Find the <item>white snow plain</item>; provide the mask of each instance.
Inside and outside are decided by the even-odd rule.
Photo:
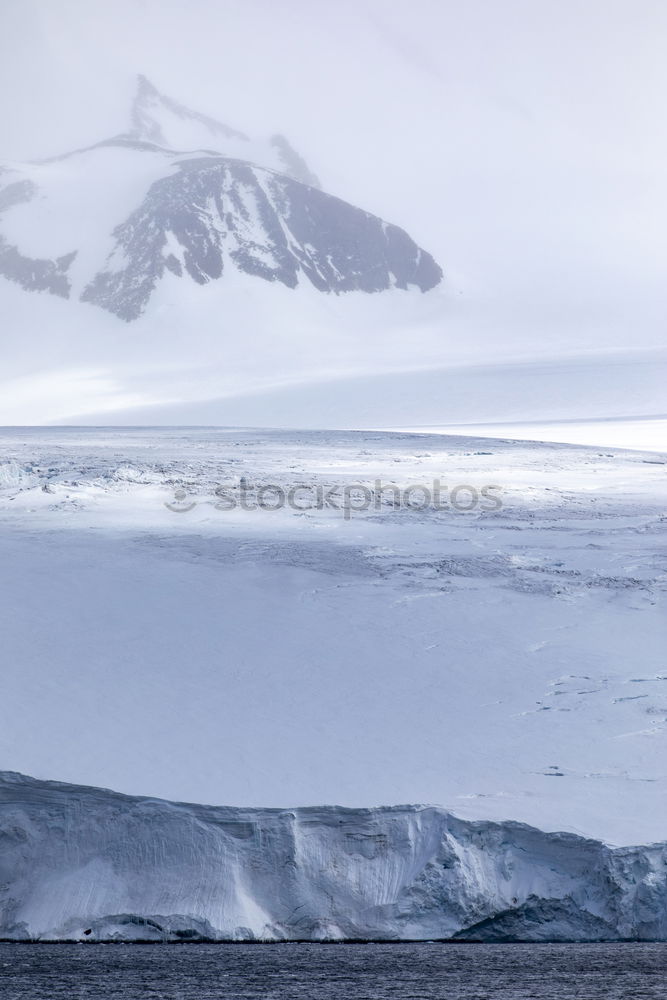
[[[667,624],[664,612],[665,455],[524,442],[396,433],[212,429],[10,428],[0,433],[0,579],[3,679],[0,703],[0,749],[4,766],[23,773],[173,799],[267,807],[331,803],[355,808],[404,802],[437,802],[464,819],[516,820],[550,831],[565,830],[626,846],[665,838],[664,742],[667,723]],[[216,509],[216,486],[237,486],[241,477],[256,485],[426,484],[500,486],[500,510],[397,510],[390,501],[369,511]]]

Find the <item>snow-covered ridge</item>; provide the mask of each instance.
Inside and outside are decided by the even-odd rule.
[[[314,187],[321,187],[320,182],[285,136],[277,133],[266,140],[254,140],[244,133],[206,115],[200,113],[164,95],[143,75],[139,75],[136,92],[131,112],[131,138],[171,149],[209,150],[224,156],[241,159],[282,173],[296,180]]]
[[[435,806],[402,806],[355,809],[332,807],[268,809],[204,806],[122,795],[106,790],[39,780],[4,771],[0,775],[0,936],[5,938],[132,939],[423,939],[456,937],[489,940],[568,940],[667,939],[667,844],[612,849],[600,842],[565,833],[545,833],[521,823],[466,822]]]

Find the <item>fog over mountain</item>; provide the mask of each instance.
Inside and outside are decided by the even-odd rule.
[[[663,341],[666,139],[658,123],[665,75],[659,38],[667,16],[661,4],[591,3],[576,11],[555,3],[457,4],[420,1],[407,13],[372,0],[318,8],[297,0],[281,9],[267,2],[239,3],[125,3],[93,9],[79,0],[58,4],[11,0],[4,6],[0,53],[0,156],[6,172],[0,181],[21,199],[48,174],[57,192],[6,208],[0,230],[8,246],[50,266],[29,271],[37,286],[83,283],[74,302],[41,292],[29,295],[9,279],[0,279],[0,313],[6,341],[0,418],[8,423],[136,418],[137,407],[148,423],[161,407],[177,407],[180,421],[196,420],[196,407],[218,400],[256,398],[263,424],[271,404],[261,393],[402,372],[450,371],[459,366],[601,359],[593,379],[598,384],[617,353],[631,351],[647,371]],[[119,265],[136,222],[150,229],[156,220],[146,193],[162,180],[162,192],[196,217],[200,199],[231,185],[262,201],[267,173],[242,174],[212,163],[184,168],[196,150],[254,164],[287,178],[264,207],[275,219],[260,226],[276,280],[260,283],[253,274],[265,249],[221,281],[214,279],[223,257],[215,246],[219,215],[209,215],[199,264],[165,254],[166,278],[148,296],[137,286],[133,305],[126,290],[140,280]],[[362,235],[335,206],[344,203],[398,228],[444,272],[443,281],[408,249],[397,256],[414,264],[388,278],[387,259],[396,254],[369,222]],[[352,279],[336,256],[328,260],[331,225],[347,232],[356,253],[365,247]],[[286,198],[305,223],[276,251],[275,198]],[[470,423],[479,418],[472,408],[432,412],[441,390],[410,423]],[[646,415],[621,403],[615,388],[591,415]],[[556,419],[591,418],[584,393],[563,406]],[[116,263],[86,270],[93,233]],[[664,414],[664,402],[644,385],[650,415]],[[310,406],[294,414],[297,421],[328,422]],[[378,396],[365,425],[377,425],[383,409]],[[511,420],[512,407],[498,406],[491,419]],[[22,266],[5,246],[4,271]],[[179,267],[206,282],[175,280]],[[538,405],[520,418],[538,420],[545,416]],[[407,291],[375,290],[407,284]]]
[[[296,289],[302,280],[321,292],[377,292],[412,286],[424,292],[440,283],[443,273],[430,255],[418,247],[403,230],[320,191],[304,161],[281,135],[259,143],[160,94],[145,77],[140,75],[131,114],[132,130],[96,145],[35,164],[5,166],[0,184],[0,274],[28,292],[42,292],[99,306],[130,323],[144,314],[154,293],[170,275],[203,285],[226,277],[228,269]],[[168,289],[167,298],[181,299],[180,281]],[[111,187],[115,190],[112,206],[99,218]],[[207,323],[215,327],[217,318],[213,313]],[[241,327],[246,319],[241,311],[237,318]],[[59,254],[64,246],[75,248]]]

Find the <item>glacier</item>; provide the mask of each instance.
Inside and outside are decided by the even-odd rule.
[[[665,576],[665,455],[435,435],[218,429],[9,428],[0,433],[0,622],[3,674],[0,708],[0,765],[7,770],[179,801],[224,802],[263,807],[331,802],[350,807],[402,802],[436,802],[464,820],[519,821],[551,832],[562,830],[622,846],[665,840],[665,775],[661,750],[667,730]],[[241,481],[322,490],[355,482],[371,489],[376,479],[405,488],[421,483],[503,485],[503,509],[467,512],[395,509],[389,494],[381,509],[357,510],[348,521],[341,510],[218,510],[218,486],[236,490]],[[176,489],[187,492],[189,512],[173,513]]]
[[[497,941],[667,940],[667,843],[618,849],[571,833],[547,833],[518,822],[463,821],[441,808],[419,804],[357,809],[331,806],[285,809],[239,808],[186,804],[31,778],[14,772],[0,772],[0,937],[5,939],[176,940],[379,940],[458,939]]]

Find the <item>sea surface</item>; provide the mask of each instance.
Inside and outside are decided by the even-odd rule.
[[[453,945],[425,944],[290,944],[258,945],[0,944],[0,997],[4,1000],[90,1000],[145,1000],[343,1000],[488,1000],[523,1000],[528,997],[555,1000],[637,1000],[667,997],[667,944],[503,945],[485,944]]]

